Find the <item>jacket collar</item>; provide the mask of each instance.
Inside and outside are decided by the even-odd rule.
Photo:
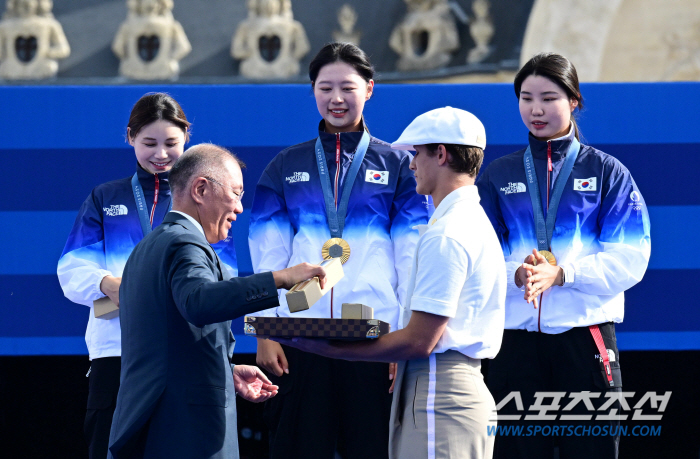
[[[324,131],[325,124],[323,120],[320,121],[318,129],[323,148],[329,161],[335,161],[335,155],[338,137],[340,136],[341,156],[348,158],[352,158],[362,137],[364,130],[364,123],[363,126],[363,131],[350,132],[337,134],[328,133]]]
[[[151,173],[142,168],[140,164],[137,162],[136,172],[140,183],[144,190],[153,192],[155,188],[155,175],[157,175],[159,180],[159,193],[169,192],[170,188],[169,183],[169,171],[156,174]]]
[[[556,162],[566,157],[570,145],[574,138],[575,138],[573,125],[572,124],[569,133],[564,136],[554,140],[548,141],[541,141],[536,138],[530,133],[529,136],[529,143],[533,158],[546,160],[547,158],[548,143],[551,143],[552,161]]]
[[[170,211],[164,218],[162,224],[171,223],[178,224],[184,227],[188,230],[192,232],[201,236],[204,241],[206,241],[206,238],[201,227],[197,227],[197,225],[184,215],[182,213],[174,211]]]

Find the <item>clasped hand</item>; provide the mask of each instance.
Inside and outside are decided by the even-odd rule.
[[[533,249],[533,253],[525,258],[524,263],[516,270],[516,285],[519,287],[525,287],[524,299],[529,303],[533,303],[535,309],[538,309],[538,296],[554,285],[561,285],[562,281],[561,267],[550,265],[543,255],[539,253],[536,249]]]

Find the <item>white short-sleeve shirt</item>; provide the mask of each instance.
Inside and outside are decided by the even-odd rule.
[[[455,350],[474,359],[494,358],[500,348],[505,322],[506,270],[503,254],[495,232],[480,204],[477,188],[473,185],[459,188],[446,196],[436,210],[428,225],[419,225],[420,236],[417,247],[409,283],[408,301],[402,313],[402,329],[409,323],[411,311],[421,311],[451,318],[433,353]]]

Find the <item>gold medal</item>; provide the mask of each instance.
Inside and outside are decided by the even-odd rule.
[[[544,250],[540,250],[539,253],[546,259],[549,264],[553,266],[557,266],[557,262],[555,256],[550,251]],[[537,263],[535,259],[534,265],[538,264]]]
[[[340,258],[342,264],[345,264],[350,257],[351,251],[349,244],[344,239],[340,238],[331,238],[323,244],[322,251],[322,256],[325,261],[332,258]]]

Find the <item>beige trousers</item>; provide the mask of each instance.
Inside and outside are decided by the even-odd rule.
[[[391,459],[432,459],[439,458],[462,459],[492,459],[495,436],[488,436],[487,425],[495,426],[496,422],[489,420],[495,407],[495,403],[483,380],[480,360],[472,359],[454,350],[439,354],[432,354],[429,358],[399,363],[391,413],[389,451]]]

